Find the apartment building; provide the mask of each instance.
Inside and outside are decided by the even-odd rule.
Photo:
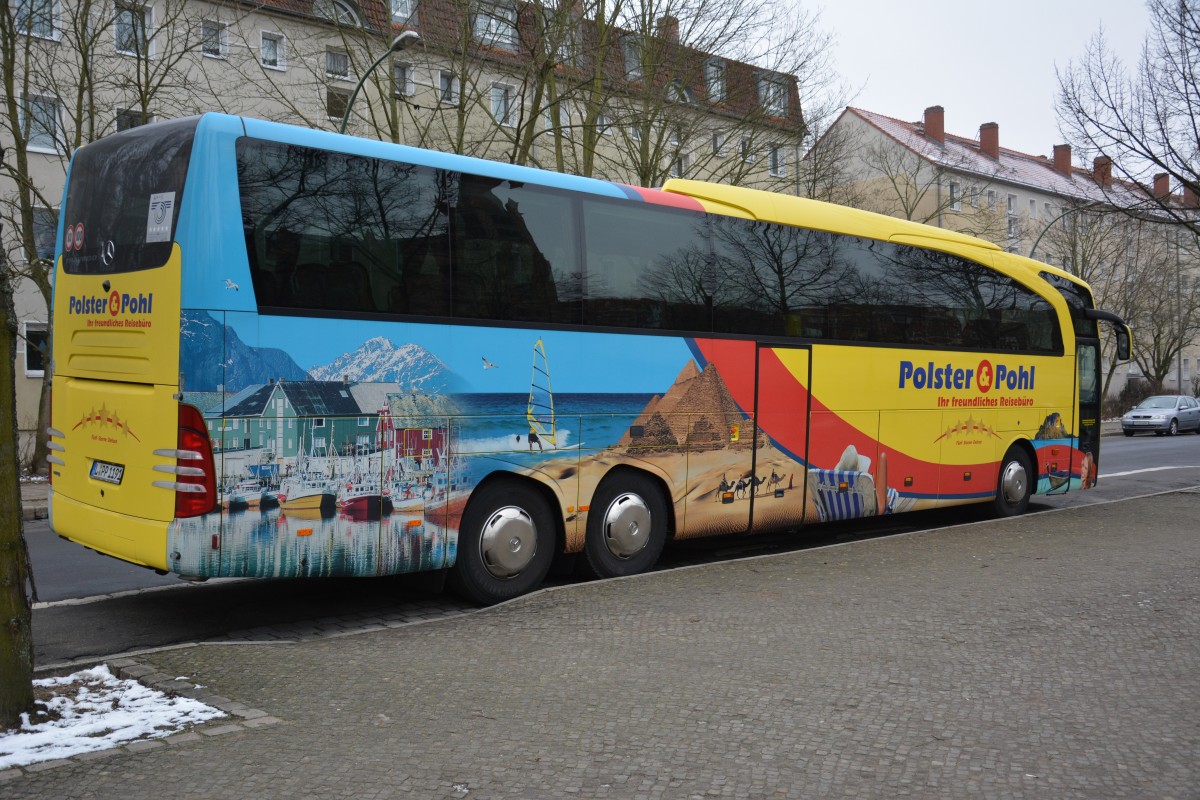
[[[1200,255],[1195,238],[1160,214],[1133,219],[1114,209],[1144,204],[1149,194],[1164,199],[1185,213],[1200,213],[1200,202],[1190,191],[1173,196],[1166,175],[1159,175],[1151,187],[1114,180],[1112,160],[1100,154],[1088,165],[1075,165],[1070,144],[1053,145],[1051,156],[1025,154],[1002,146],[997,122],[984,122],[972,137],[947,133],[944,108],[932,105],[916,121],[905,121],[857,108],[846,108],[805,158],[838,166],[825,179],[855,187],[848,194],[866,209],[980,236],[1010,251],[1059,266],[1091,283],[1099,305],[1121,314],[1134,326],[1137,361],[1127,366],[1110,365],[1106,373],[1108,396],[1117,395],[1130,380],[1154,380],[1166,391],[1200,391]]]
[[[12,22],[0,38],[0,67],[13,76],[17,115],[0,114],[0,144],[6,155],[0,175],[0,222],[8,270],[15,274],[19,333],[17,403],[22,455],[31,452],[46,362],[47,304],[57,218],[70,153],[77,147],[111,133],[152,121],[212,111],[240,114],[347,133],[653,187],[674,176],[795,192],[795,155],[806,130],[795,76],[721,56],[722,41],[671,16],[631,20],[599,18],[577,2],[537,3],[512,0],[150,0],[19,0],[6,6]]]

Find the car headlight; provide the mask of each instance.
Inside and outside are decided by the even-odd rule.
[[[1167,419],[1167,415],[1163,414],[1156,414],[1150,418],[1154,421],[1164,421]]]

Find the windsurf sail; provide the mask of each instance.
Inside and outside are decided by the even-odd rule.
[[[534,346],[531,385],[527,407],[527,419],[530,430],[542,441],[552,446],[557,446],[557,434],[553,395],[551,386],[549,369],[543,341],[539,337]]]

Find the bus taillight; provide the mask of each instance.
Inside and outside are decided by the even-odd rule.
[[[216,478],[212,447],[201,412],[193,406],[180,403],[178,421],[178,449],[174,451],[155,451],[155,455],[171,455],[177,460],[177,464],[169,467],[155,467],[160,471],[170,471],[176,476],[174,481],[156,481],[155,485],[173,489],[176,493],[175,518],[199,516],[213,511],[217,504]]]

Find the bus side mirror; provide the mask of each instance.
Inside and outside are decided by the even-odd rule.
[[[1125,362],[1130,360],[1132,356],[1131,332],[1127,325],[1118,325],[1116,328],[1116,340],[1117,362]]]

